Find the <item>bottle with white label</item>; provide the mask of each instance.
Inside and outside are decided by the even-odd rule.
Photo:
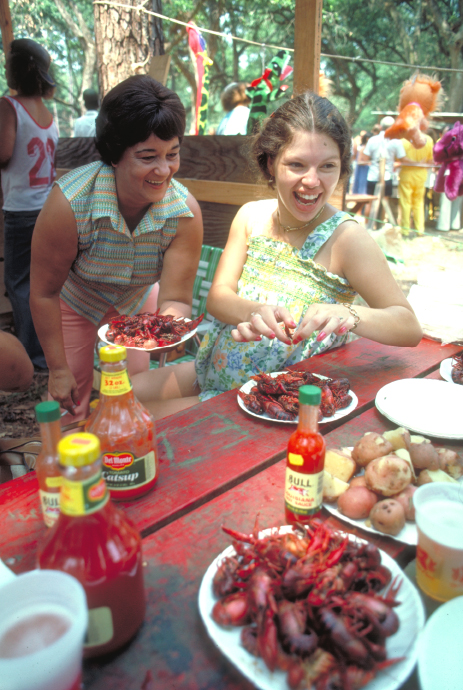
[[[100,349],[100,359],[101,377],[99,402],[85,426],[85,430],[98,436],[101,445],[103,476],[113,500],[125,500],[139,497],[154,487],[158,477],[158,463],[155,421],[151,414],[135,397],[127,371],[126,348],[122,346],[105,346]]]
[[[291,436],[288,443],[285,486],[285,516],[288,524],[309,522],[320,510],[323,498],[323,475],[325,452],[325,442],[323,437],[318,431],[318,420],[321,391],[317,386],[301,386],[299,390],[299,417],[298,428]]]
[[[61,438],[60,407],[57,401],[44,401],[35,406],[36,419],[40,426],[42,446],[40,453],[37,458],[35,468],[39,486],[39,494],[43,518],[47,527],[51,527],[58,518],[60,513],[59,503],[60,497],[61,476],[58,464],[58,456],[57,447]]]
[[[88,623],[87,634],[84,644],[84,657],[93,657],[115,651],[131,639],[143,622],[145,609],[141,539],[138,531],[126,515],[111,502],[101,470],[100,445],[97,437],[92,434],[80,433],[64,437],[58,445],[59,462],[62,479],[60,506],[60,516],[38,549],[38,564],[41,569],[61,570],[75,577],[82,585],[86,593],[88,610]]]

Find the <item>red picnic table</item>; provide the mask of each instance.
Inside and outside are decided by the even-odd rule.
[[[289,435],[294,427],[251,417],[238,407],[236,391],[230,391],[209,401],[161,420],[157,425],[160,460],[160,477],[154,491],[139,500],[120,504],[142,532],[148,607],[144,625],[128,648],[109,659],[84,662],[84,686],[86,690],[140,690],[147,671],[151,671],[155,689],[196,690],[249,690],[252,686],[225,659],[209,639],[199,616],[197,600],[199,586],[207,567],[229,542],[220,529],[222,524],[247,532],[251,531],[258,512],[261,528],[284,524],[283,497],[285,451]],[[347,375],[359,400],[358,407],[347,416],[319,427],[330,447],[348,446],[366,431],[381,431],[395,427],[375,410],[374,401],[377,391],[391,381],[406,378],[438,377],[439,362],[460,352],[462,348],[424,339],[417,348],[394,348],[360,339],[344,347],[313,358],[293,367],[336,378]],[[0,486],[3,528],[0,535],[0,557],[17,573],[34,568],[38,541],[46,531],[41,520],[35,474],[31,473]],[[414,558],[415,549],[388,538],[361,531],[326,514],[330,524],[368,538],[404,566]],[[461,448],[461,443],[449,442],[443,446]]]

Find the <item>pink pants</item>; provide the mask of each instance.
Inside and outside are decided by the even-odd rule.
[[[75,410],[75,415],[66,414],[62,419],[63,425],[86,418],[89,413],[89,403],[92,389],[93,377],[94,353],[98,329],[119,313],[112,307],[108,310],[98,326],[76,312],[60,299],[62,326],[66,360],[76,380],[80,404]],[[132,375],[149,369],[150,357],[149,353],[136,350],[127,350],[128,372]],[[139,312],[154,312],[157,308],[157,300],[159,289],[159,284],[155,283]]]

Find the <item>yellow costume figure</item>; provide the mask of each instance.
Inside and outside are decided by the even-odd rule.
[[[398,189],[401,214],[402,235],[408,236],[410,227],[410,217],[412,211],[413,213],[414,225],[417,234],[424,234],[424,206],[425,184],[427,177],[428,168],[402,165],[399,174],[399,185]],[[407,159],[417,163],[432,163],[433,159],[433,141],[429,135],[426,135],[426,143],[424,147],[417,149],[406,139],[401,139],[405,150]]]

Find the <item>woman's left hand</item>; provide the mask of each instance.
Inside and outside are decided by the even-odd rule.
[[[356,320],[347,307],[341,304],[329,304],[317,303],[310,306],[307,310],[301,322],[293,335],[292,344],[297,344],[303,340],[309,338],[313,333],[318,331],[317,341],[321,341],[331,334],[342,335],[353,329],[356,324]]]

